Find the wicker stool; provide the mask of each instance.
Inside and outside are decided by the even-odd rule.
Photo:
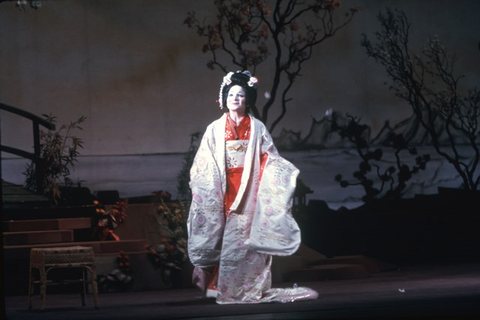
[[[70,282],[79,282],[83,283],[83,291],[81,295],[82,301],[82,306],[85,306],[86,295],[88,284],[91,284],[95,308],[99,307],[98,293],[93,247],[88,247],[74,246],[72,247],[38,248],[32,248],[30,254],[29,290],[29,310],[32,310],[32,298],[35,284],[40,284],[40,310],[45,310],[46,290],[47,284],[59,284],[51,281],[47,281],[47,275],[49,271],[55,268],[82,268],[82,279],[67,281]],[[34,269],[39,269],[39,280],[35,280],[33,274]],[[87,273],[87,269],[90,273],[90,278],[88,281]]]

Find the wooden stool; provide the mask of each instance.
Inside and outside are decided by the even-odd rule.
[[[85,306],[86,295],[88,284],[91,284],[95,308],[99,308],[98,291],[95,266],[94,252],[92,247],[70,246],[72,247],[38,248],[32,248],[30,254],[29,289],[29,310],[32,310],[32,298],[35,284],[40,284],[40,310],[44,310],[46,297],[46,288],[47,284],[60,284],[49,281],[47,283],[47,275],[49,271],[55,268],[82,268],[82,279],[72,280],[67,282],[79,282],[83,283],[83,291],[81,295],[82,302],[82,306]],[[35,280],[33,274],[34,269],[39,269],[39,280]],[[86,273],[87,269],[90,273],[89,281]],[[61,283],[66,283],[66,280]]]

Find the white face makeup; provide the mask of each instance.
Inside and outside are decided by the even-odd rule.
[[[238,85],[233,85],[230,89],[227,96],[226,102],[227,108],[228,108],[230,112],[232,112],[236,113],[241,116],[244,114],[246,107],[246,94],[244,88]]]

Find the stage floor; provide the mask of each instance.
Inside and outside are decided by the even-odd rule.
[[[480,319],[480,262],[473,263],[429,264],[401,267],[397,270],[385,272],[361,279],[298,283],[299,286],[308,286],[318,291],[320,295],[317,300],[281,304],[277,303],[250,305],[217,305],[213,300],[204,298],[197,289],[172,289],[157,291],[100,294],[100,309],[94,310],[91,294],[87,298],[87,307],[81,307],[80,295],[74,294],[47,294],[46,309],[42,312],[38,310],[38,295],[34,297],[34,311],[27,311],[27,296],[5,296],[7,319],[12,320],[35,319],[33,320],[52,319],[67,320],[122,319],[268,319],[467,319]],[[281,283],[274,287],[289,287],[292,283]]]

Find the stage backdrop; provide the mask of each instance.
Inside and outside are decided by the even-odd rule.
[[[188,11],[196,11],[198,18],[212,19],[215,15],[214,1],[104,0],[79,0],[57,1],[44,0],[39,11],[26,6],[24,11],[15,6],[15,1],[0,2],[0,102],[40,115],[49,114],[56,116],[58,125],[66,124],[83,116],[87,117],[82,130],[75,133],[85,142],[73,177],[92,190],[118,189],[123,197],[145,194],[162,188],[176,194],[176,176],[182,165],[183,152],[189,149],[190,134],[204,130],[209,123],[221,115],[216,103],[222,71],[206,69],[206,63],[210,57],[202,52],[203,39],[183,23]],[[368,57],[360,43],[362,33],[372,38],[380,26],[376,15],[388,7],[404,10],[411,23],[411,46],[418,51],[429,36],[438,35],[449,51],[458,57],[456,65],[459,74],[465,74],[464,87],[471,87],[480,83],[480,59],[478,31],[480,27],[480,2],[475,0],[430,0],[416,1],[394,0],[343,0],[342,9],[358,6],[361,10],[347,27],[319,46],[296,82],[287,116],[271,135],[278,136],[284,128],[306,137],[313,119],[322,119],[327,110],[362,117],[362,121],[371,126],[373,134],[379,131],[387,120],[395,124],[411,115],[410,107],[392,93],[384,83],[388,80],[383,69]],[[300,177],[315,191],[310,197],[334,201],[357,194],[351,188],[345,192],[332,181],[335,174],[354,170],[358,163],[355,155],[343,162],[338,160],[351,153],[347,150],[332,150],[322,153],[317,151],[285,154],[302,170]],[[32,151],[31,123],[0,111],[2,144]],[[24,162],[9,154],[2,153],[2,176],[6,181],[23,183]],[[259,104],[264,102],[262,84],[269,84],[271,74],[259,68],[256,75],[260,78]]]

